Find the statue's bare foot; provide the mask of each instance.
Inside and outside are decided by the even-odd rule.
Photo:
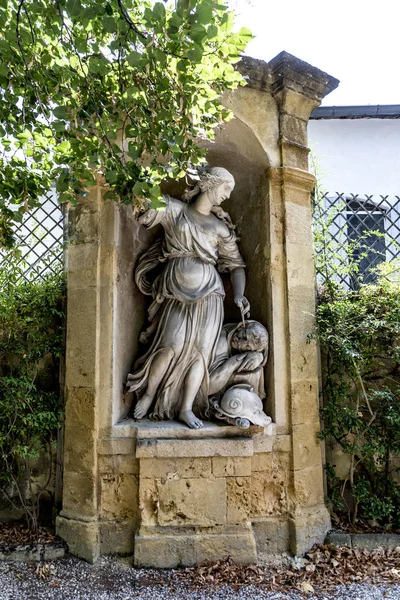
[[[133,412],[135,420],[136,419],[141,419],[146,416],[149,410],[152,403],[153,398],[147,394],[144,394],[138,401],[135,407]]]
[[[204,425],[202,421],[196,417],[192,411],[190,410],[182,410],[179,414],[179,420],[183,421],[185,423],[191,428],[198,429],[204,427]]]

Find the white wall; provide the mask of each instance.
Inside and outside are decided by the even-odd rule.
[[[361,195],[368,194],[400,196],[400,119],[330,119],[328,120],[310,120],[308,129],[310,146],[317,160],[319,167],[323,174],[322,181],[322,188],[331,193],[357,194]]]

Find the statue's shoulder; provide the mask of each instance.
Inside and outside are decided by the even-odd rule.
[[[175,215],[179,214],[183,209],[186,204],[186,203],[171,196],[166,194],[163,194],[163,199],[169,211],[170,212]]]

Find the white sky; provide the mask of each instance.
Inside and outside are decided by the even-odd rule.
[[[327,105],[400,104],[400,0],[228,0],[237,13],[236,25],[249,27],[256,38],[247,47],[245,54],[268,61],[284,50],[317,67],[340,80],[340,86],[323,100],[322,105]]]

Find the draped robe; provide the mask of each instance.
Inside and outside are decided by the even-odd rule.
[[[224,316],[223,308],[224,288],[219,272],[226,272],[245,265],[239,252],[234,232],[230,229],[227,237],[222,237],[215,232],[204,228],[195,219],[189,210],[187,204],[168,196],[164,196],[165,207],[160,210],[150,209],[140,218],[140,223],[149,228],[161,223],[164,230],[163,244],[156,244],[142,256],[136,269],[135,278],[140,290],[154,298],[149,310],[149,328],[146,335],[151,339],[147,352],[136,361],[134,374],[128,374],[127,389],[136,393],[137,400],[145,393],[152,362],[161,350],[168,349],[173,351],[173,356],[158,387],[151,413],[154,418],[174,420],[179,414],[186,375],[196,361],[201,360],[204,367],[204,376],[193,407],[195,413],[204,417],[208,412],[209,369],[214,360]],[[162,270],[155,276],[161,265]]]

